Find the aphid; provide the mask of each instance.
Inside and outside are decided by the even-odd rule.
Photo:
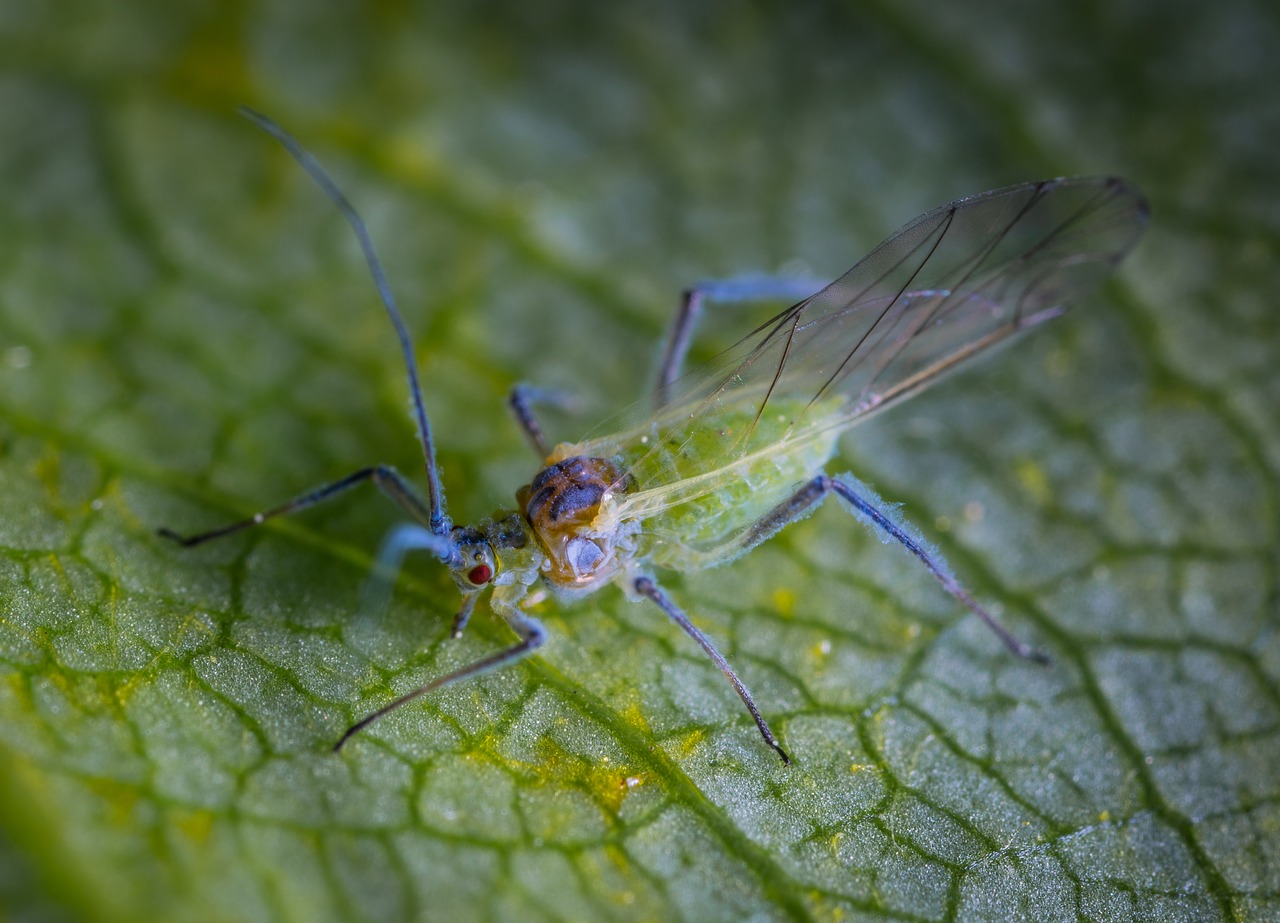
[[[783,279],[701,285],[686,292],[666,347],[655,398],[625,413],[612,427],[579,443],[548,446],[530,406],[538,393],[517,387],[510,398],[516,417],[545,462],[516,496],[517,506],[472,526],[454,526],[445,512],[431,431],[419,385],[413,347],[362,219],[311,155],[275,123],[252,110],[243,113],[283,144],[343,213],[358,238],[378,292],[399,338],[425,461],[427,496],[423,501],[395,469],[372,466],[245,520],[186,538],[164,528],[160,533],[190,547],[314,505],[371,480],[413,520],[391,531],[379,555],[380,567],[395,572],[409,550],[426,550],[448,568],[463,597],[452,631],[460,637],[483,591],[519,642],[408,692],[349,727],[333,750],[370,724],[433,689],[516,662],[544,644],[545,628],[522,607],[538,579],[563,599],[574,599],[613,582],[631,598],[650,600],[697,643],[732,684],[768,745],[790,762],[744,683],[717,649],[655,581],[654,569],[695,570],[725,562],[748,551],[833,495],[858,519],[900,544],[1019,657],[1046,659],[1015,638],[962,587],[938,552],[871,490],[851,476],[824,473],[842,430],[936,382],[943,374],[1016,333],[1063,313],[1072,302],[1090,292],[1135,243],[1147,222],[1148,207],[1138,190],[1118,178],[1069,178],[1022,184],[956,200],[908,223],[834,282],[803,298]],[[679,375],[701,304],[708,300],[759,300],[785,296],[802,298],[702,368]]]

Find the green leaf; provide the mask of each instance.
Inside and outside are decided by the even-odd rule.
[[[857,8],[614,4],[378,5],[18,4],[0,14],[0,912],[13,920],[1245,920],[1280,916],[1280,321],[1277,11],[1263,3],[951,4],[922,1]],[[334,756],[328,749],[350,721],[420,683],[510,642],[484,610],[462,641],[447,637],[457,593],[439,567],[415,560],[383,620],[355,618],[374,552],[398,514],[370,489],[267,527],[184,552],[154,532],[211,528],[378,461],[421,472],[396,347],[346,226],[277,145],[233,113],[238,102],[265,110],[312,147],[367,217],[417,341],[451,514],[465,522],[506,504],[537,467],[502,404],[518,380],[581,393],[585,417],[549,414],[551,432],[570,439],[645,390],[663,328],[682,286],[701,278],[786,269],[833,276],[907,219],[955,196],[1054,174],[1118,172],[1148,191],[1153,229],[1105,292],[1011,349],[848,436],[842,459],[937,541],[965,583],[1054,660],[1048,668],[1013,660],[908,557],[865,533],[833,504],[731,566],[662,580],[739,669],[797,762],[781,767],[718,672],[661,614],[608,590],[576,603],[539,606],[553,641],[526,664],[440,692],[391,716]],[[740,310],[711,315],[697,352],[705,357],[747,328]]]

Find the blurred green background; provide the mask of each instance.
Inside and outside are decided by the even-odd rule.
[[[69,3],[0,5],[0,916],[9,920],[1263,920],[1280,918],[1280,666],[1277,511],[1280,482],[1280,166],[1280,10],[1265,2],[761,4]],[[665,581],[741,671],[797,762],[781,768],[712,664],[658,614],[607,590],[575,605],[539,608],[554,641],[527,665],[440,693],[384,722],[336,758],[327,749],[350,719],[508,639],[482,610],[463,641],[446,638],[457,595],[430,561],[412,569],[385,620],[352,619],[372,555],[397,513],[370,489],[291,521],[186,553],[158,541],[155,527],[208,528],[375,461],[420,471],[396,348],[346,227],[280,149],[233,111],[243,102],[271,114],[315,151],[367,217],[417,341],[451,512],[465,522],[507,503],[536,466],[502,403],[517,380],[570,389],[585,399],[582,415],[548,414],[552,437],[569,439],[644,392],[678,291],[696,278],[779,271],[834,277],[904,221],[956,196],[1056,174],[1120,173],[1151,196],[1153,227],[1113,283],[1073,314],[846,438],[842,466],[858,471],[938,543],[966,583],[1055,661],[1048,669],[1014,661],[901,551],[880,545],[833,506],[731,566]],[[705,358],[745,329],[742,311],[716,311],[695,351]]]

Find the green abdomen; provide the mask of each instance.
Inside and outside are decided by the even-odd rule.
[[[741,542],[746,532],[821,470],[834,452],[837,433],[829,432],[799,440],[789,437],[787,421],[775,420],[771,425],[762,420],[752,432],[748,452],[708,469],[708,460],[728,455],[719,441],[732,438],[733,427],[727,425],[715,431],[703,430],[684,442],[637,454],[635,469],[640,500],[636,508],[642,523],[636,553],[659,566],[679,570],[695,570],[726,562],[746,549]],[[650,488],[655,488],[652,506],[644,499]]]

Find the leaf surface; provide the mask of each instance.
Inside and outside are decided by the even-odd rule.
[[[1245,920],[1280,914],[1280,510],[1280,321],[1277,14],[1263,3],[883,5],[845,11],[504,4],[482,14],[459,8],[48,4],[0,15],[0,703],[0,909],[12,920]],[[328,749],[349,722],[407,689],[509,642],[483,610],[463,640],[447,637],[457,596],[439,567],[415,560],[383,619],[356,618],[362,584],[396,510],[368,489],[289,520],[187,552],[161,541],[155,528],[207,529],[378,461],[421,474],[396,347],[346,227],[277,146],[233,113],[240,102],[268,112],[315,151],[367,218],[416,338],[451,514],[466,522],[506,505],[537,468],[502,403],[521,380],[582,395],[584,415],[546,414],[553,438],[573,439],[645,390],[677,292],[695,279],[780,270],[833,278],[906,220],[958,195],[1055,174],[1119,173],[1153,200],[1153,228],[1102,295],[943,386],[852,431],[839,461],[903,508],[1011,628],[1054,658],[1049,668],[1013,660],[902,551],[880,545],[833,505],[732,565],[663,582],[740,670],[797,763],[781,767],[714,666],[660,614],[607,590],[575,604],[539,607],[554,640],[526,664],[434,695],[377,725],[336,757]],[[750,327],[747,311],[712,311],[694,352],[703,359]]]

